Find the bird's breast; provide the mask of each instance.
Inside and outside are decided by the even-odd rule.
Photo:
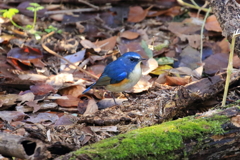
[[[133,87],[139,80],[141,78],[142,72],[140,64],[140,61],[135,67],[132,72],[127,76],[129,77],[125,79],[118,83],[110,84],[106,86],[106,89],[112,92],[122,92],[127,90]]]

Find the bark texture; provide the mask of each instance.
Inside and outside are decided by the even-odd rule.
[[[0,154],[4,156],[14,157],[24,159],[33,160],[37,160],[46,159],[50,157],[50,152],[48,151],[47,150],[46,146],[40,141],[35,139],[22,137],[23,136],[14,135],[6,133],[0,132]]]
[[[226,159],[231,160],[240,158],[240,111],[239,107],[232,107],[221,111],[217,110],[209,111],[197,116],[188,117],[169,122],[162,123],[161,125],[143,128],[110,138],[82,148],[68,155],[63,156],[56,159],[57,160],[78,159],[82,160],[91,159],[166,159],[182,159],[186,158],[191,159],[205,160],[216,159]]]
[[[213,13],[215,14],[218,20],[223,31],[222,34],[231,42],[232,37],[233,33],[237,31],[240,27],[240,15],[239,17],[240,9],[240,4],[235,0],[209,0]],[[235,48],[235,52],[239,57],[240,55],[240,39],[239,36],[236,40]]]

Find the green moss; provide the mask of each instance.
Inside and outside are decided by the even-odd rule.
[[[214,133],[220,134],[224,132],[221,127],[222,124],[226,122],[228,118],[224,116],[217,116],[219,117],[206,118],[202,118],[196,119],[193,117],[188,117],[169,122],[164,123],[159,125],[134,130],[129,132],[125,134],[116,136],[82,148],[75,152],[74,153],[76,156],[82,154],[86,154],[93,159],[134,159],[138,158],[151,159],[156,159],[156,157],[159,159],[176,159],[173,150],[179,149],[183,149],[183,155],[187,155],[184,151],[184,140],[198,137],[198,140],[204,139],[206,135]]]

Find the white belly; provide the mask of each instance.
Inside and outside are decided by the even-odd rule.
[[[128,83],[123,84],[119,86],[117,85],[110,85],[106,86],[106,89],[112,92],[122,92],[128,90],[134,86],[139,80],[141,78],[142,74],[141,66],[140,65],[141,63],[139,62],[135,67],[132,73],[129,74],[129,78],[128,81],[129,79]]]

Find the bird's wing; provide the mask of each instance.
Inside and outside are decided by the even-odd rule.
[[[95,85],[96,86],[105,86],[109,84],[113,84],[118,83],[125,79],[126,77],[127,79],[127,72],[123,72],[117,73],[119,72],[114,72],[114,73],[107,75],[103,74],[98,80]]]
[[[111,78],[110,84],[113,84],[118,83],[125,79],[126,77],[127,79],[127,72],[122,72],[116,76]]]

